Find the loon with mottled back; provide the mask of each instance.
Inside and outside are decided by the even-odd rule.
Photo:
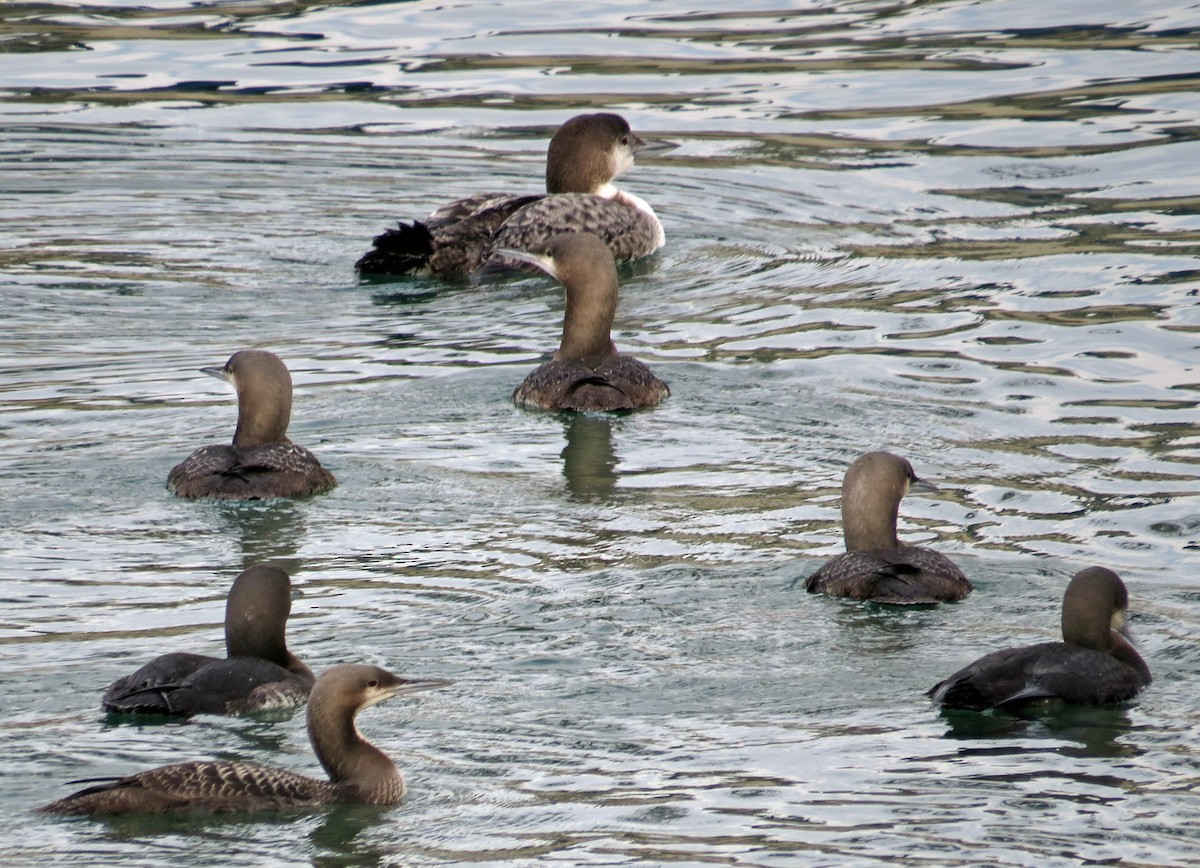
[[[830,560],[806,580],[805,587],[809,592],[896,605],[926,604],[960,600],[972,591],[972,584],[946,555],[927,548],[902,544],[897,537],[898,506],[910,487],[934,488],[917,477],[910,463],[906,459],[888,452],[876,451],[861,455],[848,469],[843,480],[841,508],[846,551]]]
[[[304,703],[315,681],[312,671],[287,649],[285,637],[286,622],[290,613],[292,587],[287,572],[272,563],[259,563],[242,572],[235,580],[227,597],[225,620],[226,659],[178,651],[158,656],[131,674],[113,682],[102,697],[103,710],[113,713],[185,716],[200,713],[238,715],[267,709],[293,708]]]
[[[262,499],[302,496],[326,492],[337,486],[335,478],[308,449],[291,442],[286,435],[291,413],[292,383],[288,369],[277,355],[263,350],[242,350],[231,356],[223,367],[201,368],[202,372],[229,381],[235,388],[238,400],[238,421],[232,444],[208,445],[197,450],[170,471],[166,487],[173,493],[183,498]]]
[[[361,736],[354,719],[360,710],[397,695],[445,686],[451,682],[438,679],[405,679],[374,665],[335,665],[317,677],[306,712],[309,740],[329,780],[321,780],[278,768],[247,761],[193,761],[173,764],[126,776],[75,780],[92,785],[38,809],[40,813],[60,815],[110,815],[147,813],[256,811],[343,803],[389,805],[399,802],[407,792],[404,780],[394,761]]]
[[[502,249],[505,254],[540,268],[563,283],[567,298],[561,342],[552,359],[531,372],[513,393],[513,400],[520,407],[586,412],[631,410],[656,405],[669,395],[669,387],[642,362],[625,353],[618,353],[610,337],[618,298],[618,277],[613,257],[601,238],[589,233],[563,233],[550,240],[547,253],[540,256],[513,249]]]
[[[635,156],[661,153],[676,147],[675,143],[638,137],[622,117],[608,113],[578,115],[564,123],[552,137],[546,157],[546,194],[516,195],[501,193],[479,193],[450,203],[434,211],[427,220],[390,228],[373,240],[373,247],[354,264],[361,274],[400,274],[426,272],[442,277],[465,277],[480,270],[519,269],[520,263],[498,252],[500,248],[511,248],[538,254],[545,253],[550,239],[563,232],[591,232],[602,238],[619,262],[645,257],[665,245],[665,232],[649,203],[613,185],[615,178],[634,164]]]

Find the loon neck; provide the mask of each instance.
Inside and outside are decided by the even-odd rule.
[[[897,532],[898,509],[901,498],[890,491],[876,492],[852,486],[848,490],[844,488],[842,498],[842,514],[845,543],[847,551],[858,551],[900,548]]]
[[[234,446],[242,448],[288,442],[286,433],[290,420],[292,401],[292,381],[286,365],[274,353],[258,350],[245,350],[234,354],[222,369],[202,369],[228,380],[236,390],[238,402],[238,422],[233,441]]]
[[[285,637],[287,620],[291,609],[291,585],[289,575],[276,565],[264,562],[252,566],[236,577],[227,599],[225,619],[226,652],[228,657],[249,657],[266,660],[293,671],[308,671],[306,667],[287,650]]]
[[[905,458],[883,451],[874,451],[862,455],[853,462],[843,478],[841,508],[846,549],[850,551],[901,548],[897,535],[897,521],[900,502],[916,479],[910,463]]]
[[[252,403],[239,392],[239,406],[238,421],[233,440],[233,446],[240,448],[248,448],[265,445],[290,442],[285,435],[290,422],[291,396],[287,394],[286,399],[277,399],[265,404]]]
[[[610,336],[618,299],[618,277],[611,254],[601,240],[595,236],[573,236],[567,246],[573,253],[556,259],[559,279],[565,284],[566,304],[562,337],[555,359],[584,359],[610,356],[616,353]]]
[[[393,761],[361,735],[354,720],[357,707],[337,706],[312,713],[310,707],[308,726],[310,740],[317,756],[332,782],[342,787],[354,790],[361,801],[374,802],[381,801],[384,794],[395,801],[404,789],[403,778]]]

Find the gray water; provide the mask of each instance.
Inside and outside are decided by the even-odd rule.
[[[663,864],[1200,865],[1200,629],[1197,333],[1200,329],[1200,6],[1158,2],[702,3],[433,2],[185,4],[148,0],[136,6],[0,4],[0,596],[0,863],[163,865]],[[125,773],[186,758],[245,758],[319,774],[298,717],[135,725],[104,720],[97,701],[107,682],[168,649],[219,652],[225,592],[241,568],[265,557],[280,560],[298,586],[289,643],[313,668],[364,660],[455,685],[365,711],[359,726],[406,770],[411,792],[404,805],[231,818],[47,819],[29,809],[70,792],[69,779]],[[669,236],[661,255],[624,270],[615,339],[672,384],[662,407],[621,418],[568,418],[513,409],[509,392],[557,342],[562,294],[546,277],[452,285],[419,278],[359,283],[351,265],[381,228],[475,189],[539,190],[547,137],[567,116],[607,109],[681,148],[635,167],[622,185],[654,204]],[[922,691],[988,649],[1055,637],[1063,585],[1090,563],[1114,567],[1130,587],[1133,632],[1157,679],[1133,706],[1022,717],[938,715]],[[903,453],[940,492],[905,500],[900,535],[951,554],[976,584],[962,604],[902,612],[807,596],[798,582],[841,547],[837,489],[848,461],[874,447]],[[338,475],[339,488],[314,500],[258,504],[188,503],[165,493],[166,471],[196,446],[229,438],[236,413],[232,390],[196,371],[250,345],[279,352],[297,384],[291,433]]]

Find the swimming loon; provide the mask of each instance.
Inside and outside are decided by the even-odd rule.
[[[654,405],[669,395],[669,388],[644,363],[616,351],[610,336],[618,297],[618,279],[613,256],[603,241],[591,233],[563,233],[548,241],[548,253],[541,256],[514,249],[501,249],[500,253],[536,266],[562,282],[566,291],[566,306],[561,343],[553,359],[531,372],[513,393],[513,401],[520,407],[582,411],[628,410]]]
[[[127,676],[112,683],[103,696],[102,707],[107,712],[176,715],[203,713],[237,715],[265,709],[294,707],[304,703],[315,681],[312,671],[286,648],[285,627],[291,607],[291,585],[288,573],[272,563],[259,563],[242,572],[235,580],[228,595],[225,619],[226,659],[178,652],[159,656]]]
[[[899,543],[896,530],[899,503],[911,486],[933,487],[918,479],[909,461],[888,452],[878,451],[863,454],[848,468],[843,481],[841,506],[846,552],[833,558],[807,579],[804,585],[809,592],[891,604],[925,604],[963,599],[972,589],[972,585],[953,562],[935,550]]]
[[[379,667],[367,665],[336,665],[319,675],[313,688],[307,710],[308,733],[313,749],[330,780],[321,780],[258,763],[238,761],[196,761],[169,765],[123,777],[86,779],[71,782],[93,785],[38,809],[41,813],[61,815],[107,815],[139,813],[252,811],[344,803],[388,805],[401,801],[406,791],[404,779],[392,760],[361,736],[354,721],[358,711],[394,696],[444,686],[451,682],[437,679],[418,680],[401,678]]]
[[[643,199],[614,187],[613,180],[634,164],[635,154],[661,153],[677,147],[674,143],[637,137],[623,118],[612,113],[582,114],[565,122],[552,137],[547,154],[546,194],[524,195],[485,192],[454,201],[434,211],[426,221],[414,221],[386,231],[373,240],[373,247],[356,262],[355,267],[362,274],[401,274],[424,271],[443,277],[465,277],[485,267],[491,270],[519,267],[518,263],[497,254],[495,248],[511,248],[543,254],[551,237],[565,231],[593,232],[603,238],[618,261],[645,257],[665,245],[665,233],[652,208]]]
[[[1055,700],[1077,705],[1102,705],[1127,701],[1153,680],[1147,665],[1131,643],[1117,631],[1123,624],[1128,602],[1127,588],[1116,573],[1103,567],[1091,567],[1075,573],[1064,594],[1061,619],[1063,642],[1051,642],[991,652],[933,687],[927,694],[944,707],[978,710],[1004,706],[1017,706],[1040,700]]]
[[[243,350],[232,355],[223,367],[202,368],[201,372],[228,380],[235,388],[238,400],[238,422],[232,445],[211,445],[200,448],[170,471],[166,485],[172,493],[185,498],[257,499],[301,496],[326,492],[336,486],[336,480],[309,450],[291,442],[286,435],[291,413],[292,383],[287,367],[275,354],[260,350]]]

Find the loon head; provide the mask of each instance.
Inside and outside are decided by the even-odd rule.
[[[918,478],[908,460],[888,452],[877,451],[864,454],[854,461],[846,473],[843,481],[841,510],[847,551],[855,551],[898,547],[897,526],[899,504],[910,489],[933,490],[933,486]]]
[[[290,419],[292,396],[292,383],[288,369],[279,357],[272,353],[260,350],[243,350],[232,355],[223,367],[201,368],[202,372],[228,381],[234,386],[238,399],[238,424],[233,441],[235,446],[245,448],[267,444],[288,442],[286,433]]]
[[[552,137],[547,154],[546,185],[548,194],[581,193],[612,196],[617,191],[612,186],[612,181],[634,164],[636,154],[662,153],[678,146],[674,143],[640,137],[633,132],[625,119],[611,112],[579,115],[565,122]]]

